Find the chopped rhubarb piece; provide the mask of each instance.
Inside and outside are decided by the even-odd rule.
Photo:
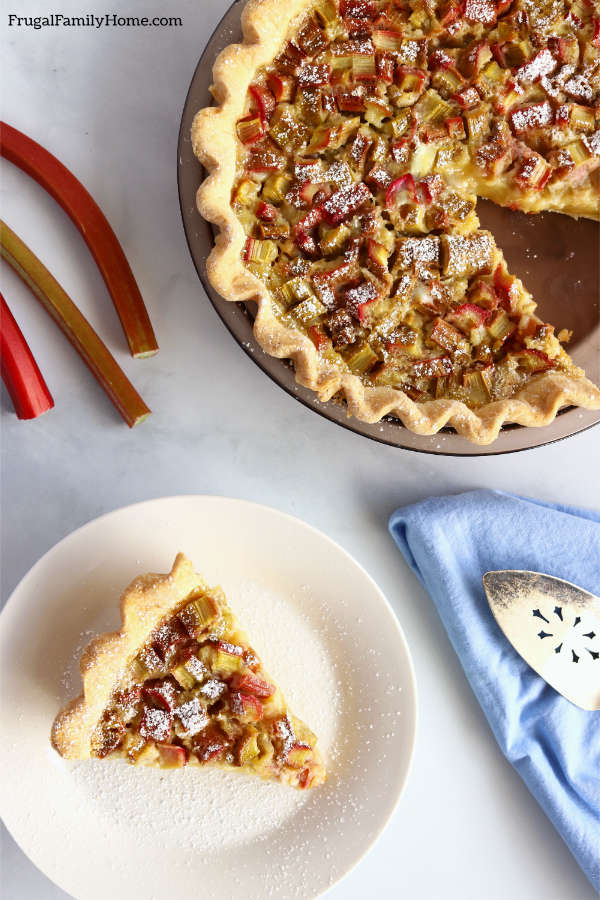
[[[206,680],[199,689],[199,693],[209,701],[209,703],[215,703],[224,694],[227,688],[226,684],[218,678],[211,678]]]
[[[365,281],[356,287],[349,288],[344,295],[344,305],[351,313],[356,318],[363,322],[367,313],[367,307],[378,299],[379,292],[375,284],[371,281]]]
[[[295,41],[302,53],[308,56],[313,56],[317,54],[327,46],[329,42],[327,38],[314,17],[310,17],[300,29],[295,37]]]
[[[232,713],[243,722],[250,723],[258,721],[263,718],[264,712],[262,704],[258,698],[251,694],[246,694],[239,691],[231,691],[229,700]]]
[[[511,126],[514,132],[519,135],[536,128],[542,128],[552,124],[554,117],[553,109],[547,100],[539,103],[519,108],[510,113],[510,120]]]
[[[259,756],[260,751],[258,744],[258,732],[254,729],[249,729],[239,740],[236,746],[235,751],[239,766],[246,766]]]
[[[278,216],[278,210],[270,204],[261,201],[258,205],[256,211],[256,217],[264,221],[273,222]]]
[[[493,339],[495,348],[499,349],[502,345],[516,330],[516,324],[510,319],[505,310],[499,309],[493,313],[491,318],[487,323],[486,327],[490,335]]]
[[[260,118],[263,123],[268,121],[274,113],[276,105],[275,98],[270,90],[262,86],[255,84],[250,84],[249,91],[257,109]]]
[[[446,321],[438,317],[434,321],[432,330],[430,334],[430,339],[446,350],[451,351],[465,347],[465,338],[463,333]]]
[[[211,596],[205,595],[195,599],[180,611],[179,618],[183,625],[187,633],[191,637],[196,637],[198,632],[207,628],[219,617],[219,610],[217,602]]]
[[[401,32],[386,30],[374,29],[372,37],[373,43],[378,50],[383,51],[398,52],[401,48],[403,38]]]
[[[257,173],[280,172],[285,165],[285,158],[270,140],[266,139],[260,141],[251,147],[251,152],[246,166],[248,173]]]
[[[516,80],[521,83],[533,83],[539,81],[540,79],[553,73],[559,64],[547,47],[539,52],[526,63],[517,69],[515,73]]]
[[[166,680],[160,681],[149,681],[145,682],[142,688],[142,695],[146,701],[150,701],[162,709],[170,712],[174,709],[178,692],[175,687],[170,681]]]
[[[449,317],[461,325],[465,324],[468,330],[481,324],[485,324],[490,319],[491,311],[472,303],[465,303],[455,309]]]
[[[237,134],[242,143],[248,145],[253,144],[263,137],[265,132],[263,119],[259,116],[247,116],[236,123]]]
[[[268,74],[267,81],[270,89],[274,97],[277,102],[291,102],[294,98],[296,82],[294,77],[276,73]]]
[[[486,370],[475,370],[463,374],[462,379],[463,386],[467,392],[469,405],[476,407],[488,403],[491,398],[489,378]]]
[[[180,722],[182,731],[188,736],[194,736],[204,729],[209,723],[210,718],[205,708],[197,696],[192,698],[176,707],[174,711],[176,717]]]
[[[222,755],[229,745],[229,740],[226,734],[222,731],[218,725],[211,725],[193,738],[193,752],[201,763],[207,763],[217,758]]]
[[[510,354],[510,358],[515,360],[518,364],[520,369],[530,374],[534,374],[546,371],[554,367],[555,363],[543,352],[536,349],[523,349],[525,350]]]
[[[358,53],[353,55],[352,60],[352,73],[355,81],[375,81],[377,76],[376,59],[374,54],[367,55]]]
[[[181,686],[182,687],[187,690],[191,689],[196,683],[196,679],[192,673],[183,665],[178,666],[172,670],[172,675]]]
[[[263,679],[251,673],[247,672],[241,675],[234,675],[230,681],[230,686],[233,690],[243,692],[254,696],[263,699],[270,697],[275,693],[275,687]]]
[[[481,98],[476,88],[471,86],[464,89],[451,97],[462,109],[470,109],[476,106],[480,102]]]
[[[444,69],[454,65],[455,61],[453,57],[446,50],[438,49],[430,53],[428,61],[429,70],[434,72],[441,68]]]
[[[331,340],[320,325],[311,325],[308,330],[308,334],[318,351],[331,344]]]
[[[373,19],[375,15],[375,4],[370,0],[341,0],[340,5],[340,14],[343,18],[360,19],[366,20]]]
[[[312,773],[310,768],[305,768],[300,774],[298,778],[298,784],[301,789],[306,789],[310,788],[312,782],[314,777]]]
[[[353,374],[359,375],[364,374],[370,370],[375,364],[379,362],[379,358],[377,354],[369,344],[365,342],[354,351],[347,359],[348,365]]]
[[[270,240],[263,241],[252,238],[248,238],[245,246],[244,255],[244,260],[249,263],[253,263],[259,266],[264,267],[270,265],[277,257],[279,251],[276,243]]]
[[[519,168],[516,173],[515,180],[521,190],[542,190],[545,185],[552,174],[552,168],[541,155],[531,152],[528,156],[524,157]]]
[[[407,203],[416,202],[415,184],[413,175],[408,173],[393,181],[386,192],[385,204],[387,209]]]
[[[460,140],[464,140],[466,138],[466,134],[464,122],[461,116],[451,117],[445,120],[445,126],[450,137]]]
[[[415,361],[413,364],[413,371],[416,377],[420,378],[441,377],[452,374],[454,366],[451,359],[445,355],[440,357],[428,358]]]
[[[8,226],[0,221],[0,253],[27,285],[69,340],[109,397],[128,425],[133,427],[146,419],[150,411],[95,331],[60,285],[42,263]],[[147,345],[146,338],[134,341],[138,349],[134,355],[140,355],[139,348]],[[129,321],[129,313],[125,313],[125,318]]]
[[[593,21],[593,36],[591,41],[592,45],[599,49],[600,49],[600,17],[594,17],[592,21]]]
[[[494,0],[465,0],[464,13],[465,20],[471,23],[475,23],[480,22],[486,25],[492,25],[496,20],[497,13]]]
[[[377,277],[382,278],[388,273],[388,251],[384,246],[373,239],[369,238],[367,244],[367,265],[374,273]]]
[[[139,731],[141,736],[159,742],[167,741],[171,733],[172,721],[172,717],[171,713],[165,710],[145,706],[140,724]]]
[[[188,637],[183,628],[174,618],[169,622],[163,623],[153,634],[153,647],[164,660],[175,650],[177,646],[187,641]]]
[[[68,169],[40,145],[7,124],[0,122],[1,132],[0,153],[32,177],[57,201],[72,220],[86,242],[106,284],[116,309],[129,345],[132,356],[140,358],[154,355],[159,350],[147,311],[130,267],[116,236],[106,218],[89,193]],[[112,373],[114,392],[118,392],[119,377]],[[149,414],[147,409],[143,419]]]
[[[367,186],[363,183],[359,183],[339,190],[326,200],[322,206],[323,215],[325,220],[330,224],[338,224],[354,215],[372,196]]]
[[[365,88],[361,85],[338,89],[336,93],[336,101],[338,109],[342,112],[361,112],[365,110]]]
[[[142,649],[136,658],[135,667],[141,679],[164,671],[164,664],[161,658],[152,647]]]
[[[513,293],[516,286],[515,279],[499,263],[494,272],[494,288],[496,292],[501,299],[509,304],[509,309],[512,304]]]
[[[309,744],[301,742],[297,742],[292,744],[287,751],[285,759],[286,764],[294,768],[303,768],[311,759],[313,751]]]
[[[53,398],[19,327],[4,299],[0,293],[0,359],[2,379],[10,395],[18,419],[33,419],[54,407]]]
[[[302,87],[317,87],[329,84],[331,76],[331,70],[328,64],[305,64],[300,69],[298,73],[298,84]]]
[[[461,64],[462,69],[467,75],[472,76],[478,75],[492,58],[492,51],[487,41],[482,41],[469,48],[464,57]]]
[[[157,743],[156,748],[159,755],[159,764],[161,768],[171,769],[184,767],[187,762],[187,753],[184,747],[171,744]]]
[[[383,83],[392,84],[394,81],[395,65],[395,59],[388,53],[379,53],[376,59],[377,79]]]
[[[407,106],[412,106],[423,92],[426,80],[426,73],[420,69],[402,66],[396,70],[396,83],[402,94],[395,98],[395,104],[400,107]]]

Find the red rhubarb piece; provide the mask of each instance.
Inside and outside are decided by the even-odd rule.
[[[142,691],[143,696],[146,701],[150,701],[164,710],[170,712],[174,709],[178,692],[170,681],[164,680],[154,680],[152,681],[146,681],[143,686]]]
[[[256,675],[248,673],[236,674],[230,679],[230,687],[236,691],[241,691],[259,698],[267,698],[271,696],[275,693],[275,687],[271,684]]]
[[[194,753],[202,764],[215,759],[220,756],[227,747],[229,743],[227,736],[224,733],[217,725],[211,725],[205,729],[198,735],[194,737],[193,742]]]
[[[239,691],[233,691],[230,695],[230,704],[233,714],[245,722],[255,722],[261,720],[264,713],[262,704],[256,696],[243,693]]]
[[[164,710],[146,706],[143,712],[139,730],[142,737],[162,742],[167,741],[171,734],[172,720],[172,716],[170,712]]]
[[[260,117],[263,122],[268,121],[272,116],[276,106],[275,98],[270,90],[257,84],[253,84],[249,86],[249,91],[255,104]]]
[[[159,759],[161,767],[166,768],[179,768],[185,766],[187,762],[187,754],[185,748],[181,746],[171,744],[157,743],[156,747],[159,754]]]
[[[133,357],[144,357],[154,355],[159,349],[142,296],[120,244],[108,221],[89,193],[67,168],[39,144],[5,123],[0,123],[1,133],[0,151],[3,156],[31,176],[62,206],[82,235],[92,253],[112,298],[129,345]]]
[[[54,402],[49,390],[26,341],[4,298],[0,295],[0,357],[2,378],[11,398],[18,419],[33,419],[54,407]]]
[[[349,218],[357,212],[372,196],[368,187],[363,182],[352,186],[343,188],[337,191],[322,204],[322,208],[324,219],[330,224],[338,224]]]
[[[386,194],[385,203],[388,209],[396,205],[409,202],[414,202],[416,199],[414,178],[410,172],[394,180],[387,190]]]

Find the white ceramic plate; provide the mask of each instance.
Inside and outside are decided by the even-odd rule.
[[[21,581],[0,617],[0,671],[3,691],[0,808],[7,826],[24,851],[47,876],[79,900],[163,900],[167,897],[294,898],[309,900],[327,890],[359,861],[381,832],[396,806],[408,774],[416,728],[416,699],[413,669],[405,639],[388,602],[366,572],[340,547],[308,525],[272,509],[232,499],[194,496],[155,500],[113,512],[82,527],[49,551]],[[134,768],[122,762],[64,762],[47,742],[52,720],[63,702],[80,691],[77,657],[94,634],[118,626],[117,597],[132,578],[145,571],[168,571],[177,551],[183,550],[211,584],[221,583],[268,671],[280,684],[291,708],[317,732],[331,772],[325,787],[302,793],[237,773],[192,769],[169,772]]]

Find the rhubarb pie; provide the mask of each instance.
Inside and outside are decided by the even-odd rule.
[[[263,670],[261,662],[241,630],[220,588],[209,589],[183,555],[178,555],[170,575],[144,575],[133,582],[121,599],[122,631],[98,637],[82,655],[81,664],[84,692],[58,715],[52,729],[52,746],[68,759],[125,759],[132,763],[165,768],[212,765],[244,770],[303,790],[323,783],[326,776],[314,733],[288,710],[280,690]]]
[[[492,234],[480,228],[476,210],[477,196],[527,212],[547,210],[600,219],[600,11],[594,0],[316,0],[249,0],[242,17],[244,44],[229,46],[215,62],[213,92],[217,105],[197,113],[192,132],[194,150],[209,174],[198,193],[199,210],[219,231],[207,268],[211,282],[227,301],[256,301],[255,335],[268,353],[293,360],[298,382],[315,390],[322,401],[336,397],[346,402],[350,414],[371,423],[390,413],[418,434],[433,434],[447,424],[480,445],[494,440],[504,422],[544,426],[566,405],[600,408],[600,393],[562,348],[570,335],[539,319],[533,298],[508,268]]]

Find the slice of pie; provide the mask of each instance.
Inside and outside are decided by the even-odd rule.
[[[169,575],[146,575],[134,580],[121,599],[122,631],[101,636],[91,643],[80,660],[84,693],[61,711],[54,722],[51,737],[53,746],[65,759],[122,758],[132,763],[165,768],[212,765],[243,770],[305,790],[325,782],[326,774],[313,732],[289,711],[280,691],[265,671],[230,609],[221,588],[210,589],[195,572],[189,560],[179,554]]]
[[[344,398],[351,414],[371,423],[391,413],[416,433],[431,434],[448,424],[476,443],[491,443],[504,422],[544,426],[566,405],[600,408],[600,393],[562,348],[571,336],[539,318],[532,296],[509,270],[492,234],[480,228],[475,206],[478,195],[525,212],[547,210],[600,219],[600,9],[590,0],[317,0],[249,0],[242,17],[245,44],[228,47],[215,62],[213,92],[218,105],[197,114],[192,133],[195,152],[210,174],[198,192],[199,211],[220,229],[207,269],[212,283],[227,300],[258,302],[254,334],[269,353],[294,360],[297,381],[317,391],[320,399]]]

